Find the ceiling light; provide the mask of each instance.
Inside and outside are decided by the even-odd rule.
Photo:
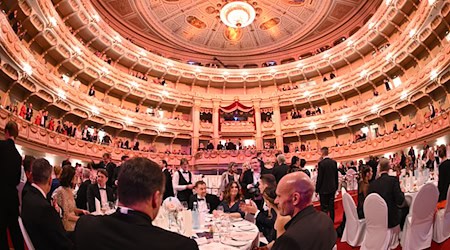
[[[275,68],[274,70],[273,67],[270,71],[271,74],[272,72],[272,74],[277,72]]]
[[[110,72],[106,67],[102,67],[101,70],[104,74],[109,74]]]
[[[165,125],[161,124],[158,125],[158,130],[163,131],[167,130],[166,129]]]
[[[298,68],[302,68],[303,67],[303,63],[299,62],[301,63],[299,63],[295,66]]]
[[[30,64],[26,63],[23,64],[23,69],[26,74],[30,76],[32,75],[32,66],[31,68]]]
[[[313,122],[311,122],[309,126],[309,129],[313,130],[316,129],[316,124]]]
[[[92,113],[95,115],[99,115],[100,114],[99,110],[96,106],[92,106],[91,109]]]
[[[166,90],[162,90],[161,93],[162,95],[167,97],[168,95],[169,97],[169,92]]]
[[[446,33],[446,40],[450,42],[450,33],[448,30]]]
[[[379,107],[376,103],[375,105],[373,105],[371,109],[371,113],[375,114],[376,113],[378,112]]]
[[[64,91],[62,89],[58,89],[57,92],[58,97],[63,100],[67,99],[66,98],[66,95]]]
[[[130,82],[130,84],[133,88],[137,88],[138,87],[138,83],[134,81]]]
[[[56,21],[55,17],[49,17],[49,21],[52,26],[55,27],[57,24],[57,19]]]
[[[198,67],[194,70],[199,73],[200,72],[202,72],[202,70]]]
[[[74,46],[74,50],[76,54],[81,54],[81,49],[80,48],[76,46],[75,48]]]
[[[392,1],[393,0],[385,0],[386,5],[390,5]]]
[[[324,53],[323,58],[325,59],[329,57],[329,54],[328,53]]]
[[[99,15],[95,14],[96,15],[93,15],[94,20],[98,22],[100,19]]]
[[[333,89],[339,88],[340,84],[340,82],[336,82],[332,85]]]
[[[400,96],[401,100],[403,100],[407,99],[408,95],[407,91],[405,89],[403,92],[402,90],[401,97]]]
[[[241,73],[243,76],[247,76],[248,74],[249,73],[245,71]]]
[[[410,29],[409,36],[411,38],[413,38],[415,35],[417,31],[415,30],[417,29],[412,29],[411,31]]]
[[[343,115],[340,120],[341,123],[346,123],[348,121],[348,117],[345,115]]]
[[[368,28],[371,29],[375,26],[375,23],[373,22],[371,22],[368,24]]]
[[[435,0],[428,0],[428,4],[430,5],[432,5],[437,1]]]
[[[117,42],[121,43],[122,41],[121,37],[119,35],[115,35],[114,38]]]
[[[124,120],[127,125],[132,125],[133,123],[132,119],[129,117],[125,117]]]
[[[142,56],[146,56],[147,54],[145,50],[144,49],[140,49],[139,54]]]
[[[365,69],[360,72],[360,77],[364,77],[367,76],[368,71]]]
[[[402,83],[402,79],[401,81],[400,77],[395,77],[393,80],[394,87],[397,87],[401,85]]]
[[[174,66],[174,65],[171,61],[168,61],[167,60],[166,65],[170,67]]]
[[[347,44],[348,46],[352,46],[353,44],[353,40],[349,39],[348,41],[347,39]]]
[[[223,7],[220,11],[220,19],[226,26],[234,28],[242,28],[247,26],[251,24],[254,20],[256,16],[256,12],[252,5],[248,4],[247,2],[241,1],[233,1],[235,2],[230,2],[223,6]]]
[[[308,97],[310,94],[310,92],[309,91],[305,91],[303,94],[304,97]]]
[[[435,69],[433,69],[430,73],[430,80],[435,80],[438,76],[437,70]]]
[[[226,71],[224,72],[223,73],[224,77],[225,76],[229,75],[229,73],[230,72]]]
[[[390,61],[392,58],[393,54],[394,53],[390,52],[386,55],[386,58],[385,56],[386,61]]]
[[[67,85],[68,81],[69,83],[70,77],[66,75],[62,75],[62,79]]]

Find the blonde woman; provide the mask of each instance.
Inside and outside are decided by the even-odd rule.
[[[239,180],[239,176],[237,173],[237,165],[235,162],[231,162],[228,167],[228,170],[221,175],[221,184],[219,189],[219,193],[222,193],[225,189],[225,188],[228,184],[229,183],[233,181],[238,182]]]

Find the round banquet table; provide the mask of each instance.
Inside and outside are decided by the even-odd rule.
[[[190,209],[178,213],[178,219],[167,219],[171,216],[162,211],[153,222],[154,225],[170,231],[176,232],[196,240],[200,250],[250,250],[259,245],[259,231],[255,224],[240,218],[238,219],[229,219],[229,230],[224,229],[220,230],[222,223],[218,223],[211,214],[204,214],[200,216],[200,227],[197,229],[193,229],[192,224],[192,217]],[[211,227],[215,233],[216,238],[211,234]],[[222,231],[226,231],[227,236],[223,237]]]

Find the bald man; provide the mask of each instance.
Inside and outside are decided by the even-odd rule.
[[[295,172],[286,175],[281,179],[277,187],[276,192],[277,197],[275,201],[280,211],[280,215],[285,216],[291,216],[292,218],[285,226],[286,232],[277,239],[272,248],[273,250],[286,249],[328,250],[332,249],[336,243],[337,237],[331,219],[325,213],[317,211],[312,205],[312,197],[314,193],[314,187],[309,177],[304,172]]]

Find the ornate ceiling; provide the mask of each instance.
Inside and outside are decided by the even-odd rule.
[[[250,25],[241,29],[228,29],[218,18],[220,9],[226,4],[227,0],[91,0],[102,17],[123,36],[130,38],[147,49],[158,53],[162,45],[167,50],[176,50],[214,56],[244,56],[257,55],[287,50],[304,46],[321,39],[328,39],[328,42],[348,34],[342,34],[343,29],[350,30],[358,26],[374,12],[382,0],[252,0],[246,1],[256,9],[257,16],[254,22]]]

